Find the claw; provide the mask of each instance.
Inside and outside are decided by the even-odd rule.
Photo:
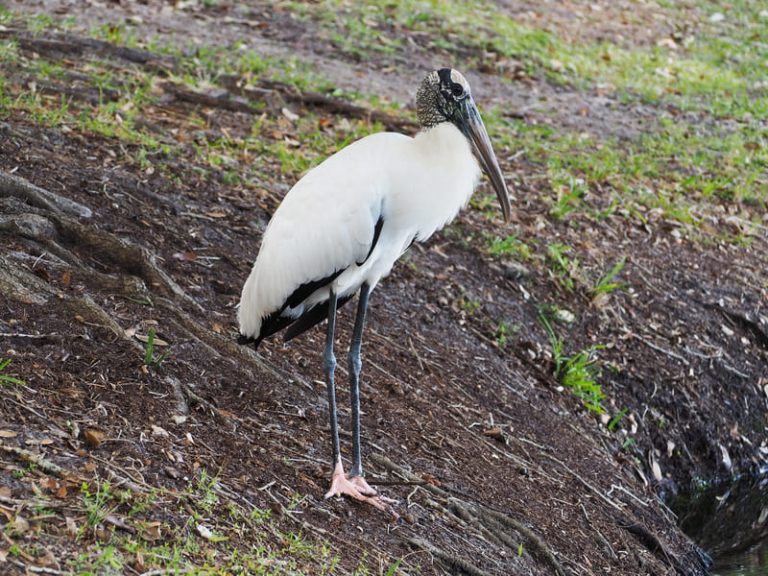
[[[340,496],[345,495],[362,502],[369,504],[382,511],[390,511],[396,518],[400,517],[388,505],[397,501],[378,495],[374,489],[370,487],[362,477],[356,476],[348,479],[344,473],[340,458],[333,472],[331,488],[325,495],[325,500],[334,496]]]
[[[377,497],[384,502],[389,503],[395,503],[398,501],[381,495],[373,488],[372,488],[362,476],[353,476],[348,478],[349,482],[356,487],[361,494],[371,497]]]

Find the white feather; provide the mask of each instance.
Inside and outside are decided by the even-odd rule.
[[[443,123],[430,130],[421,132],[415,138],[393,133],[380,133],[363,138],[333,155],[305,175],[288,193],[266,229],[259,254],[243,289],[238,315],[241,334],[252,337],[258,336],[265,317],[281,309],[290,295],[302,284],[327,277],[339,270],[346,269],[332,284],[339,297],[353,294],[365,281],[373,288],[389,271],[413,240],[424,241],[454,218],[469,199],[479,180],[480,170],[465,136],[450,123]],[[283,312],[297,318],[307,307],[327,299],[330,290],[326,287],[313,292],[301,305]],[[384,222],[377,245],[366,261],[359,266],[369,252],[376,223],[381,215]]]

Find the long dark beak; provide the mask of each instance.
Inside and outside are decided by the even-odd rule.
[[[508,190],[488,135],[475,103],[470,96],[465,99],[462,109],[462,120],[463,125],[459,127],[465,135],[469,139],[476,157],[480,163],[482,168],[489,178],[499,200],[505,221],[509,222],[511,214],[511,204]]]

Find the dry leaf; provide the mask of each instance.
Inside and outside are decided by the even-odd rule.
[[[78,529],[76,523],[72,517],[66,516],[65,519],[66,527],[68,532],[72,538],[76,537],[78,533]]]
[[[66,498],[68,491],[67,487],[65,485],[61,485],[55,494],[57,498],[62,499]]]
[[[182,261],[197,261],[197,253],[191,250],[188,250],[184,252],[178,252],[173,254],[173,258]]]
[[[11,496],[11,491],[9,487],[7,486],[0,486],[0,497],[5,498],[10,498]]]
[[[18,434],[18,433],[14,431],[8,430],[0,430],[0,438],[13,438],[19,435]]]
[[[85,442],[89,447],[93,448],[97,447],[104,442],[105,436],[103,432],[93,429],[85,429],[84,436]]]
[[[655,480],[660,482],[663,478],[663,475],[660,466],[656,460],[654,455],[651,453],[650,458],[651,469]]]
[[[421,475],[422,480],[429,484],[433,485],[434,486],[439,487],[441,486],[441,482],[436,478],[430,474],[426,473],[425,473]]]
[[[21,534],[26,532],[30,529],[30,525],[28,521],[21,516],[17,516],[14,520],[12,524],[12,531]]]
[[[498,427],[491,427],[493,428],[483,430],[483,435],[494,439],[498,441],[504,441],[504,435],[502,429]]]
[[[161,524],[160,522],[149,522],[144,528],[142,535],[143,538],[148,541],[154,541],[158,540],[162,537],[160,528]]]
[[[722,444],[718,443],[718,445],[721,451],[723,464],[727,470],[731,470],[732,466],[732,461],[728,452],[727,448]]]
[[[56,557],[49,549],[45,549],[45,553],[43,555],[39,555],[35,558],[35,562],[41,566],[45,567],[50,566],[58,566],[58,561]]]
[[[136,552],[134,559],[133,566],[135,570],[141,573],[145,572],[145,563],[144,558],[141,552]]]
[[[168,431],[161,427],[156,425],[151,425],[151,432],[152,436],[161,437],[165,438],[170,437],[170,435]]]
[[[153,342],[154,347],[164,347],[169,345],[167,342],[159,338],[155,335]],[[135,334],[135,338],[144,343],[148,343],[149,339],[148,335]]]

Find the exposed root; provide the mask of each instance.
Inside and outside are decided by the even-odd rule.
[[[94,53],[100,55],[165,70],[175,68],[176,60],[171,57],[140,49],[127,47],[96,39],[81,37],[69,34],[48,33],[48,37],[43,38],[15,29],[0,30],[0,38],[10,37],[15,39],[21,49],[36,52],[42,54],[71,54],[76,55]]]
[[[226,361],[239,360],[244,366],[254,365],[261,371],[269,373],[274,377],[286,381],[291,378],[260,358],[252,348],[237,343],[233,335],[229,334],[223,335],[217,334],[194,320],[191,316],[178,308],[173,301],[162,298],[158,298],[155,302],[156,307],[161,308],[175,317],[183,328],[201,342],[226,358]]]
[[[125,271],[142,277],[154,289],[158,289],[178,296],[199,310],[203,309],[197,302],[186,294],[171,277],[158,267],[155,256],[142,247],[109,233],[90,226],[85,226],[70,218],[63,216],[58,216],[54,219],[62,239],[66,242],[90,249],[118,266]]]
[[[43,305],[53,298],[61,300],[64,306],[68,308],[74,318],[83,323],[108,329],[116,336],[133,342],[127,338],[123,329],[111,316],[88,295],[72,297],[54,290],[51,286],[35,275],[3,256],[0,256],[0,293],[20,303],[30,305]],[[135,346],[141,347],[134,341]]]
[[[471,576],[491,576],[487,573],[459,557],[448,553],[434,546],[428,542],[420,538],[409,538],[405,537],[404,541],[415,547],[420,548],[428,552],[434,557],[439,559],[444,563],[451,574]]]
[[[21,199],[34,206],[56,213],[65,213],[89,219],[92,215],[92,211],[85,206],[39,187],[20,177],[0,171],[0,196],[13,196]]]
[[[177,296],[201,311],[201,306],[193,299],[167,274],[157,264],[155,256],[142,247],[102,230],[82,224],[64,213],[72,213],[82,216],[91,216],[91,210],[68,199],[33,185],[26,180],[0,172],[0,196],[11,196],[20,197],[39,209],[44,213],[23,213],[0,218],[0,231],[15,234],[38,241],[58,257],[78,268],[86,269],[86,265],[57,241],[91,251],[128,273],[141,277],[154,289]]]
[[[430,484],[421,487],[439,497],[444,502],[438,502],[434,499],[427,500],[429,505],[452,515],[462,522],[473,526],[481,532],[485,538],[516,553],[520,543],[520,539],[515,539],[511,534],[515,532],[526,541],[526,549],[538,560],[548,565],[556,576],[566,576],[567,573],[544,542],[532,531],[521,523],[499,511],[488,508],[480,504],[468,502],[451,495],[445,490]],[[380,454],[374,454],[370,457],[375,463],[409,481],[417,481],[419,478]]]
[[[252,105],[245,99],[239,96],[235,96],[225,90],[219,90],[212,94],[204,93],[190,90],[178,84],[171,82],[165,82],[160,86],[166,93],[171,95],[177,100],[211,108],[218,108],[237,112],[258,113],[258,109]]]
[[[220,81],[227,89],[236,94],[246,97],[250,100],[274,102],[274,94],[278,94],[283,100],[296,103],[311,108],[321,108],[328,113],[363,119],[372,122],[379,122],[386,128],[392,130],[399,130],[406,129],[415,130],[418,126],[414,121],[398,117],[365,107],[354,104],[347,101],[324,94],[310,91],[302,92],[292,85],[277,81],[262,79],[259,88],[245,88],[241,86],[242,79],[237,76],[221,76]]]
[[[48,460],[41,455],[22,448],[0,443],[0,449],[7,453],[13,454],[23,460],[37,466],[41,469],[50,474],[63,479],[73,477],[73,475],[54,463]]]
[[[675,555],[667,551],[666,547],[662,544],[658,537],[642,524],[623,517],[616,519],[619,526],[634,536],[636,540],[642,544],[645,548],[651,552],[660,560],[675,570],[677,574],[685,575],[698,573],[695,566],[687,566],[680,561]]]
[[[47,303],[48,299],[55,294],[52,288],[40,278],[28,272],[22,267],[0,254],[0,293],[14,301],[28,305],[42,305]]]

